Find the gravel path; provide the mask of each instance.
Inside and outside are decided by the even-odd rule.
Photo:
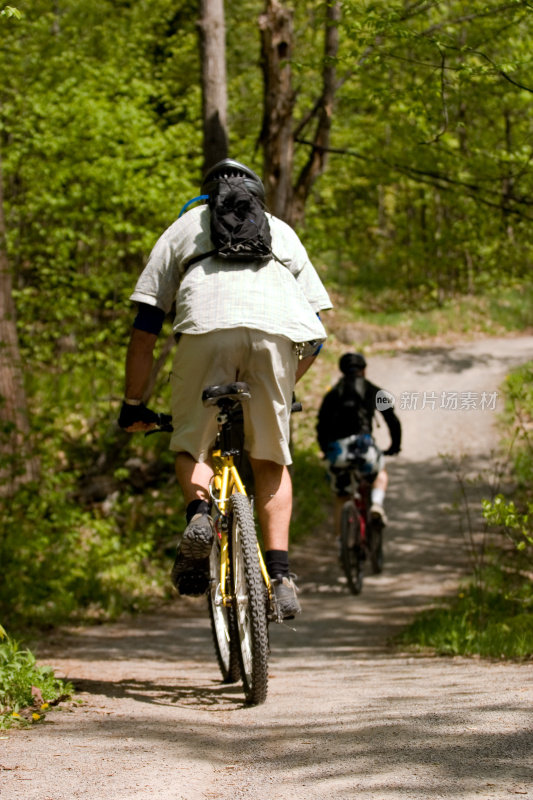
[[[465,455],[464,473],[486,472],[494,439],[495,412],[480,406],[483,392],[488,402],[510,366],[533,358],[533,337],[488,340],[372,359],[368,378],[396,393],[405,434],[402,456],[389,460],[390,481],[384,574],[366,578],[362,595],[353,598],[342,584],[330,533],[318,532],[293,554],[293,566],[301,578],[303,614],[293,627],[274,625],[268,700],[259,708],[244,708],[239,688],[220,685],[203,600],[181,599],[159,614],[54,636],[39,651],[42,659],[76,684],[81,702],[50,713],[45,724],[0,736],[0,800],[135,800],[153,795],[160,800],[293,800],[357,798],[362,800],[501,799],[516,795],[533,798],[532,665],[406,655],[389,646],[390,637],[435,597],[452,591],[468,563],[456,513],[450,511],[457,480],[439,454]],[[432,409],[433,394],[450,402],[454,391],[462,403],[475,402],[476,408],[457,410]],[[481,489],[472,489],[470,500],[474,504]]]

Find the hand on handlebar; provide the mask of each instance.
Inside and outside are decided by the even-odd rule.
[[[165,430],[165,431],[172,431],[171,418],[169,414],[157,413],[146,407],[144,403],[137,405],[133,405],[123,402],[121,408],[118,423],[121,428],[127,432],[131,433],[136,432],[143,432],[147,433]]]
[[[146,431],[145,436],[155,433],[162,432],[173,432],[172,420],[172,416],[168,414],[163,413],[159,413],[156,415],[158,419],[155,425],[151,429]]]

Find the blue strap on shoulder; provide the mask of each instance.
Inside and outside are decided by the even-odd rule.
[[[182,216],[188,208],[189,206],[195,202],[200,200],[204,200],[209,198],[209,195],[205,194],[198,196],[191,199],[183,206],[179,214],[178,218]]]

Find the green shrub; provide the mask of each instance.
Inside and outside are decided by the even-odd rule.
[[[449,603],[424,612],[409,625],[399,638],[399,643],[419,650],[430,649],[441,655],[476,655],[499,658],[524,658],[533,656],[533,590],[529,581],[519,580],[493,565],[483,576],[483,587],[470,585]]]
[[[73,690],[72,685],[56,678],[51,667],[37,665],[34,655],[28,649],[20,649],[18,643],[8,637],[0,625],[0,728],[8,728],[14,725],[23,725],[41,721],[50,705],[55,704],[70,697]]]
[[[115,488],[110,496],[97,499],[80,497],[86,482],[79,471],[72,471],[72,463],[78,456],[68,455],[67,471],[58,468],[58,461],[65,458],[65,443],[61,442],[49,452],[44,446],[40,450],[42,478],[39,482],[22,485],[10,496],[3,498],[3,508],[0,517],[0,557],[3,573],[0,585],[0,616],[13,631],[58,624],[66,621],[115,618],[123,612],[146,609],[170,593],[167,577],[169,566],[167,550],[176,539],[177,527],[174,519],[182,504],[176,485],[169,485],[169,472],[163,468],[158,482],[152,483],[141,493],[132,484],[130,470],[118,468],[110,477]],[[150,464],[158,457],[152,452],[141,453],[138,462]],[[123,457],[126,462],[131,453],[126,452]]]

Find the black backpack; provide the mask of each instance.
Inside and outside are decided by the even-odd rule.
[[[357,391],[354,383],[343,378],[335,388],[336,393],[339,399],[338,421],[341,426],[348,424],[351,433],[355,434],[366,433],[372,434],[372,414],[369,410],[364,398]]]
[[[209,196],[208,203],[210,211],[210,234],[214,248],[206,253],[192,257],[186,264],[186,269],[194,263],[208,256],[217,255],[223,259],[242,261],[267,261],[274,257],[272,252],[270,227],[261,201],[247,186],[244,178],[231,176],[219,180],[216,188]]]

